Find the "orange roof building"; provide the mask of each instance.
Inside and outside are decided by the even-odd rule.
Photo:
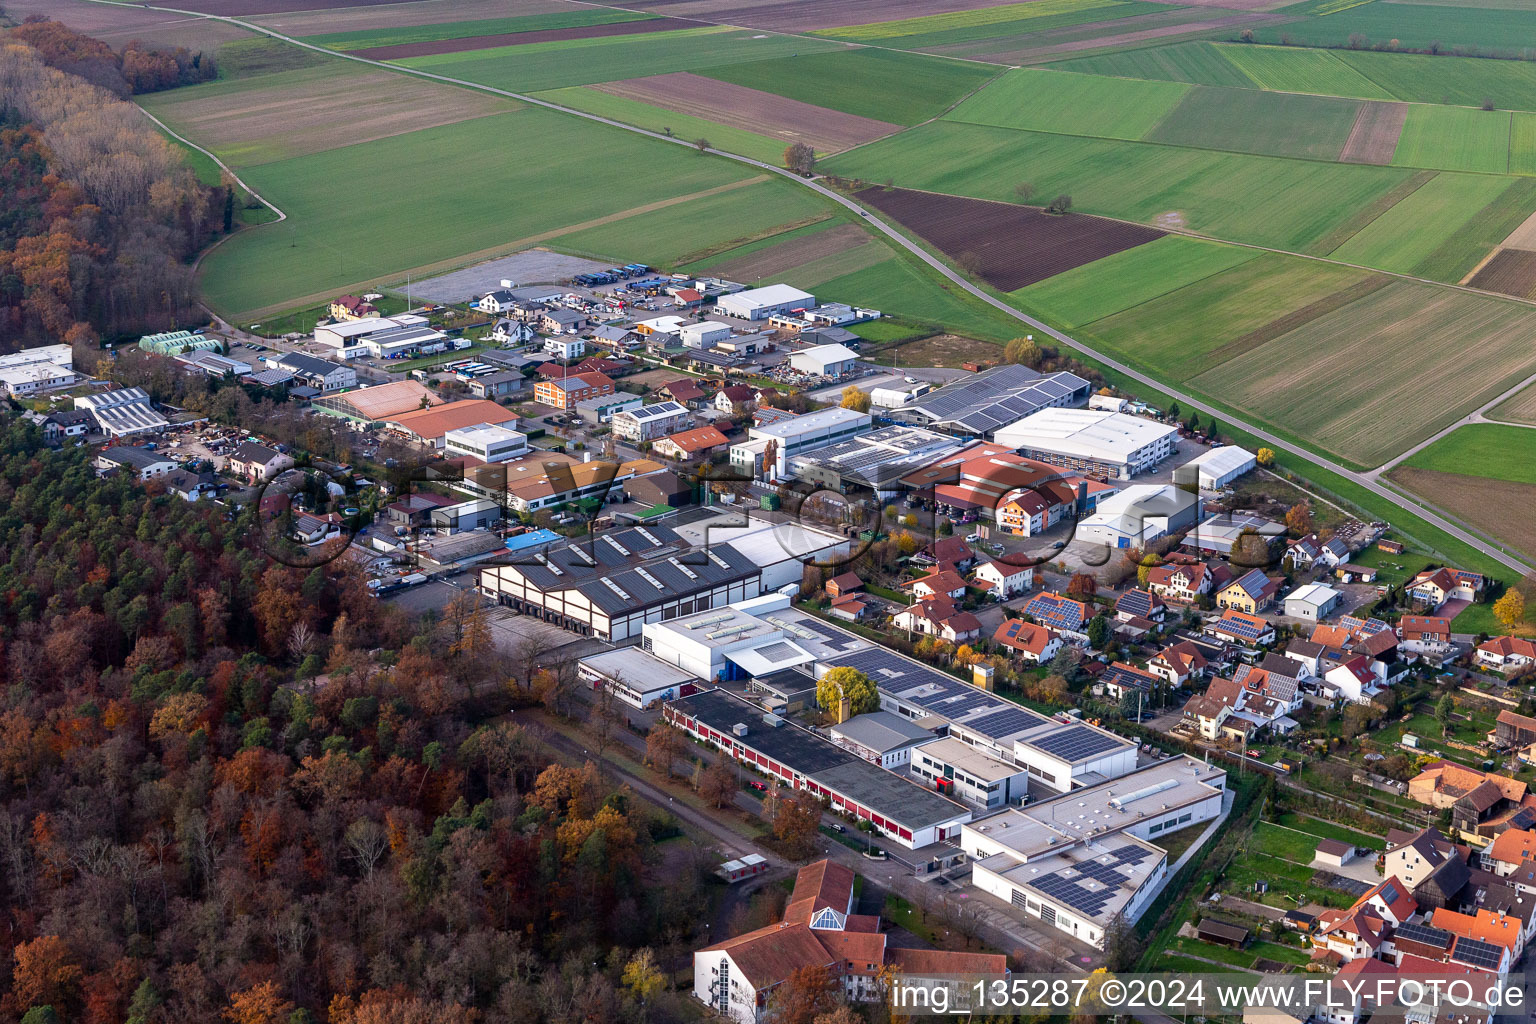
[[[443,436],[447,431],[483,424],[516,428],[518,416],[495,402],[486,400],[467,400],[396,415],[387,421],[388,426],[422,443],[438,448],[443,446]]]

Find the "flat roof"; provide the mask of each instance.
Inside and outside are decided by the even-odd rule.
[[[1336,597],[1342,596],[1340,591],[1325,585],[1317,583],[1309,583],[1298,588],[1285,596],[1284,601],[1299,600],[1320,605],[1326,603]]]
[[[959,769],[971,776],[986,782],[998,781],[1026,772],[1025,768],[1000,761],[953,737],[945,737],[923,747],[921,754]]]
[[[832,726],[829,731],[833,737],[840,737],[874,751],[884,753],[927,741],[936,740],[934,733],[917,725],[903,716],[888,711],[877,711],[857,715],[845,722]]]
[[[961,804],[861,758],[853,757],[850,761],[807,775],[811,780],[852,800],[885,818],[914,831],[971,817],[970,810]]]
[[[1075,915],[1105,926],[1119,917],[1134,896],[1168,857],[1164,850],[1128,834],[1118,833],[1094,841],[1091,845],[1077,846],[1027,862],[1020,862],[1006,853],[999,853],[974,862],[982,868],[1005,879],[1031,896],[1065,907]]]
[[[519,440],[526,440],[526,435],[520,431],[493,424],[484,423],[465,427],[457,428],[445,432],[445,440],[450,437],[458,440],[485,445],[493,444],[500,441]]]
[[[846,424],[860,422],[867,424],[871,422],[870,414],[839,407],[833,407],[805,414],[789,419],[751,428],[749,434],[753,437],[773,437],[781,440]]]
[[[578,664],[611,681],[621,682],[644,694],[698,680],[692,674],[635,648],[622,648],[580,658]]]
[[[1017,447],[1036,448],[1066,455],[1105,459],[1126,458],[1143,448],[1178,432],[1178,427],[1125,414],[1097,410],[1066,408],[1046,408],[994,432],[996,442]]]
[[[1225,445],[1201,453],[1184,465],[1197,467],[1212,475],[1218,476],[1247,467],[1251,468],[1256,462],[1256,456],[1237,446]]]

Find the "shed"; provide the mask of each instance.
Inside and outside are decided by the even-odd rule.
[[[1352,861],[1355,856],[1355,847],[1351,844],[1335,839],[1323,839],[1317,844],[1315,862],[1319,864],[1331,867],[1342,867]]]
[[[1284,611],[1287,616],[1314,622],[1320,621],[1337,609],[1344,595],[1339,591],[1322,584],[1312,583],[1301,586],[1284,598]]]
[[[1197,935],[1202,940],[1239,949],[1246,944],[1249,938],[1248,929],[1237,924],[1212,918],[1204,918],[1197,927]]]
[[[1176,474],[1176,480],[1182,474],[1190,474],[1193,478],[1189,482],[1197,483],[1202,490],[1219,490],[1256,467],[1256,457],[1251,453],[1237,446],[1221,446],[1206,451],[1182,467]]]
[[[1309,933],[1315,928],[1317,920],[1315,916],[1296,909],[1285,911],[1281,924],[1285,927],[1305,933]]]

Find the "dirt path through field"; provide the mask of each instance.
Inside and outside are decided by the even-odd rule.
[[[676,72],[593,85],[592,89],[791,142],[805,142],[821,153],[833,153],[901,131],[903,126],[838,111],[686,72]]]
[[[466,253],[390,275],[386,278],[374,278],[306,296],[289,299],[283,303],[243,312],[236,319],[240,321],[255,320],[275,312],[312,305],[338,293],[366,285],[404,279],[407,273],[413,277],[431,276],[531,247],[563,235],[602,226],[632,217],[643,215],[683,203],[720,194],[769,180],[767,174],[753,177],[684,195],[661,200],[579,223],[562,226],[475,252]]]
[[[1390,164],[1408,113],[1407,103],[1367,102],[1362,105],[1350,134],[1338,158],[1342,162],[1377,164],[1383,165]]]

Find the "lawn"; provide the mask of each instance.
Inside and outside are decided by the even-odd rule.
[[[1314,858],[1316,849],[1320,837],[1261,820],[1256,826],[1253,835],[1251,848],[1257,852],[1281,858],[1302,865],[1309,865]]]
[[[1508,172],[1510,164],[1511,113],[1504,111],[1486,111],[1455,107],[1415,104],[1410,107],[1393,159],[1393,165],[1504,174]]]
[[[1171,235],[1079,267],[1012,293],[1012,298],[1067,327],[1081,326],[1128,309],[1258,257],[1257,250],[1218,244],[1176,235]]]
[[[945,116],[956,121],[1061,134],[1129,140],[1141,139],[1181,102],[1189,87],[1179,83],[1150,82],[1064,73],[1039,69],[1020,69],[1009,72],[986,86]]]
[[[1207,371],[1232,353],[1220,353],[1221,348],[1306,304],[1334,294],[1369,276],[1361,271],[1277,254],[1264,254],[1092,324],[1085,333],[1114,352],[1168,380],[1183,381]]]
[[[838,43],[722,27],[710,27],[657,33],[535,43],[400,59],[393,63],[516,92],[529,92],[687,70],[697,71],[715,65],[735,66],[841,47]]]
[[[670,132],[677,137],[687,139],[707,138],[713,147],[777,165],[781,163],[786,144],[783,140],[711,121],[585,87],[570,87],[536,93],[537,97],[561,105],[657,132]]]
[[[1392,94],[1351,67],[1330,51],[1242,44],[1216,44],[1215,49],[1263,90],[1373,99],[1393,99]]]
[[[285,308],[340,288],[400,275],[416,267],[524,246],[515,243],[577,224],[741,182],[753,173],[727,161],[545,110],[532,108],[265,164],[244,171],[249,182],[289,214],[289,220],[239,234],[209,253],[202,266],[201,283],[212,305],[227,313]],[[526,159],[528,138],[539,139],[543,148],[538,160]],[[635,166],[645,166],[650,174],[634,175]]]
[[[1305,324],[1192,379],[1192,385],[1309,439],[1319,446],[1359,465],[1373,466],[1449,424],[1536,369],[1536,351],[1528,342],[1536,326],[1536,310],[1514,303],[1407,282],[1394,282],[1366,297]],[[1456,352],[1456,373],[1444,373],[1446,352]]]
[[[708,77],[861,116],[911,126],[939,114],[996,75],[998,68],[910,53],[872,48],[849,50],[831,42],[823,44],[797,36],[797,54],[732,63],[715,61],[716,66],[697,71]],[[837,53],[813,52],[824,47],[837,47]]]
[[[1397,99],[1422,102],[1477,107],[1489,99],[1500,109],[1536,110],[1536,63],[1529,62],[1410,54],[1394,54],[1347,50],[1329,52]]]
[[[1048,65],[1050,69],[1139,79],[1170,81],[1204,85],[1256,88],[1257,83],[1228,60],[1214,43],[1197,41],[1158,47],[1135,49],[1061,61]]]
[[[1361,105],[1355,101],[1327,97],[1200,87],[1193,89],[1173,111],[1146,136],[1147,141],[1272,156],[1295,157],[1329,161],[1337,159],[1353,127]]]
[[[1309,833],[1320,838],[1331,838],[1380,851],[1384,849],[1386,842],[1383,837],[1370,835],[1333,823],[1291,812],[1286,812],[1280,816],[1278,824],[1285,827]]]
[[[450,39],[454,39],[529,31],[557,29],[643,20],[649,20],[655,16],[628,11],[597,9],[585,9],[519,16],[329,33],[302,37],[304,41],[342,51]]]
[[[1505,194],[1510,184],[1508,179],[1486,175],[1439,173],[1329,254],[1332,258],[1408,274],[1437,250],[1457,228],[1471,220],[1479,211]]]
[[[1151,223],[1176,225],[1231,240],[1300,251],[1329,233],[1348,214],[1382,196],[1409,175],[1405,169],[1279,159],[1120,141],[1081,138],[943,121],[922,126],[826,161],[825,170],[873,181],[892,179],[901,186],[1011,202],[1016,182],[1031,181],[1040,195],[1070,194],[1076,210]]]
[[[1494,424],[1471,424],[1461,427],[1404,462],[1409,466],[1449,473],[1469,474],[1520,483],[1536,484],[1536,431],[1523,427]]]

